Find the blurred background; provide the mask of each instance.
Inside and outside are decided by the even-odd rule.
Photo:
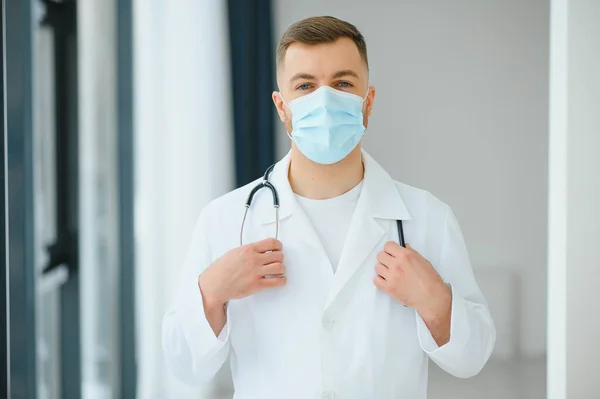
[[[232,398],[229,372],[224,368],[212,386],[193,390],[170,378],[162,361],[160,341],[162,317],[171,298],[198,213],[212,199],[254,179],[289,150],[290,142],[272,107],[271,94],[276,88],[274,54],[278,39],[291,23],[313,15],[332,15],[355,24],[366,38],[376,101],[364,146],[396,179],[430,191],[451,206],[461,224],[480,286],[488,301],[497,329],[497,342],[491,361],[478,377],[467,380],[453,379],[431,364],[429,398],[560,398],[591,399],[600,397],[599,385],[575,371],[590,366],[600,332],[597,315],[590,318],[589,304],[600,304],[594,285],[600,282],[597,222],[600,197],[599,178],[600,82],[595,71],[600,69],[600,1],[532,0],[479,1],[307,0],[4,0],[2,9],[3,113],[2,167],[3,187],[2,271],[3,349],[2,393],[10,386],[11,398]]]

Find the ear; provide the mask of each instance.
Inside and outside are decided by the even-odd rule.
[[[281,96],[280,92],[276,91],[273,91],[272,95],[272,99],[280,119],[284,124],[285,122],[285,108],[284,110],[285,105]]]
[[[367,117],[371,116],[372,109],[375,97],[376,91],[374,86],[370,86],[368,90],[367,99],[366,97],[365,104],[366,108],[365,112]]]

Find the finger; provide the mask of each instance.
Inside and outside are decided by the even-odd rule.
[[[393,241],[389,241],[384,244],[384,251],[391,255],[395,257],[397,255],[401,254],[401,253],[404,248],[400,246],[400,245]]]
[[[285,272],[285,267],[282,263],[278,262],[274,263],[272,263],[261,267],[261,274],[263,277],[269,275],[283,275]]]
[[[389,275],[389,268],[384,265],[380,263],[379,263],[375,265],[375,270],[378,275],[387,280],[387,278]]]
[[[373,280],[374,284],[380,289],[384,291],[387,286],[387,281],[383,278],[381,276],[377,275]]]
[[[384,251],[382,251],[377,254],[377,261],[382,264],[388,267],[394,266],[393,265],[398,260],[388,253]]]
[[[282,249],[282,243],[276,239],[274,238],[268,238],[254,243],[254,248],[257,252],[262,253],[264,253],[268,251],[281,251]]]
[[[388,241],[384,246],[384,251],[396,258],[401,258],[405,255],[408,250],[400,245],[393,241]]]
[[[261,265],[266,265],[279,262],[279,263],[283,262],[284,256],[282,251],[281,250],[278,250],[274,251],[262,253],[258,254],[259,260]]]
[[[263,289],[280,287],[285,285],[288,279],[284,276],[281,277],[263,278],[259,280],[259,286]]]

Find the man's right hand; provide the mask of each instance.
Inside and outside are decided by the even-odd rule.
[[[245,297],[268,288],[280,287],[286,284],[285,269],[283,261],[282,243],[274,238],[268,238],[261,241],[235,248],[226,253],[207,268],[198,278],[198,284],[206,306],[212,308],[225,305],[229,300]]]

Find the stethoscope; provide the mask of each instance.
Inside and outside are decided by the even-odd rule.
[[[245,204],[245,210],[240,231],[240,246],[243,246],[243,231],[247,215],[253,199],[256,193],[263,188],[268,188],[271,192],[273,199],[273,205],[276,216],[275,221],[275,239],[278,239],[279,225],[279,197],[276,189],[269,180],[271,174],[276,164],[272,164],[265,172],[263,176],[263,180],[253,188],[249,194]],[[402,220],[397,220],[397,225],[399,240],[399,244],[403,247],[405,247],[405,243]]]

